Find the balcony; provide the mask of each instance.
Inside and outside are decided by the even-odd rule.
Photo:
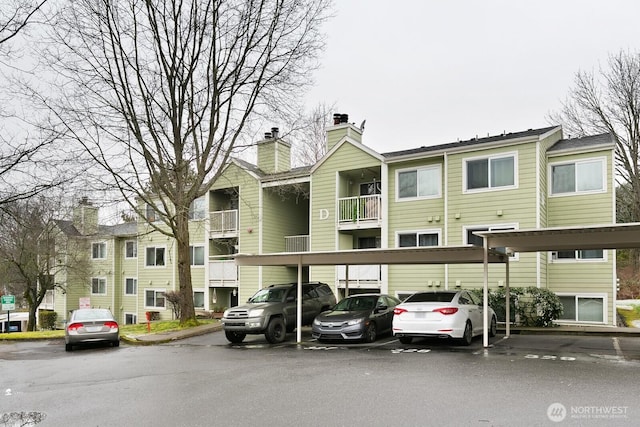
[[[298,235],[296,236],[285,236],[285,252],[306,252],[310,250],[309,239],[309,235]]]
[[[226,210],[224,211],[216,211],[210,213],[210,237],[232,237],[237,236],[238,228],[238,210]]]
[[[238,283],[238,270],[234,260],[213,260],[209,262],[209,287],[237,287]]]
[[[349,267],[348,288],[379,288],[381,284],[381,265],[350,265]],[[346,280],[346,266],[340,264],[337,269],[338,288],[345,288]]]
[[[379,194],[342,198],[338,199],[338,219],[339,227],[343,229],[356,228],[379,227],[381,223],[382,215],[382,200]]]

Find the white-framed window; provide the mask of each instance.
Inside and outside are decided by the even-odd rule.
[[[206,218],[206,214],[205,199],[203,196],[192,201],[189,208],[188,216],[189,220],[200,220]]]
[[[126,277],[128,278],[125,278],[125,295],[136,295],[137,293],[137,278],[130,277]]]
[[[593,323],[606,323],[607,298],[605,294],[581,294],[557,293],[563,306],[563,313],[558,321],[584,322]]]
[[[137,258],[137,241],[133,240],[127,240],[129,241],[125,241],[125,258],[130,259]]]
[[[106,295],[107,293],[107,287],[106,278],[102,278],[94,277],[92,278],[91,279],[91,294],[94,295]]]
[[[193,291],[194,308],[199,309],[204,309],[205,307],[205,292],[203,291]]]
[[[464,191],[469,192],[482,190],[512,188],[516,186],[517,157],[515,153],[505,153],[505,154],[483,157],[477,157],[464,159],[464,166],[463,170],[464,178]]]
[[[606,191],[606,158],[595,158],[571,162],[555,163],[550,165],[550,195],[573,195],[577,194],[602,192]]]
[[[160,247],[150,246],[146,248],[145,266],[150,267],[162,267],[166,265],[165,254],[166,256],[166,247]]]
[[[552,262],[599,262],[606,261],[607,257],[605,251],[601,249],[590,249],[588,250],[575,250],[555,251],[551,253],[551,258]]]
[[[124,314],[125,324],[137,324],[137,315],[134,313],[126,313]]]
[[[154,289],[146,289],[145,292],[145,308],[165,308],[165,289],[160,290]]]
[[[397,232],[397,247],[419,247],[440,246],[440,230],[434,229],[436,230],[407,231]]]
[[[200,246],[190,246],[190,265],[193,266],[204,266],[204,246],[198,245]]]
[[[464,236],[464,243],[483,247],[484,243],[483,238],[475,234],[476,232],[489,231],[518,230],[517,224],[495,224],[493,225],[488,225],[468,226],[463,228]],[[506,248],[502,247],[495,247],[494,250],[501,252],[506,253]],[[518,253],[510,255],[509,259],[513,261],[518,259]]]
[[[93,242],[91,246],[92,254],[92,259],[106,259],[107,255],[107,246],[106,242]]]
[[[442,178],[441,165],[433,165],[423,167],[410,169],[398,170],[396,174],[397,200],[408,200],[428,198],[436,198],[441,196],[441,184]]]
[[[145,211],[145,218],[150,222],[156,222],[161,220],[161,215],[165,215],[165,210],[162,202],[156,202],[155,205],[150,204],[146,204]]]

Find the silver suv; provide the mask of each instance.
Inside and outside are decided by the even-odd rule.
[[[284,341],[287,332],[292,332],[296,326],[297,300],[297,283],[274,285],[261,289],[248,300],[247,304],[230,308],[224,312],[222,322],[226,337],[231,343],[239,343],[243,341],[247,334],[264,334],[269,343],[278,343]],[[319,282],[302,283],[302,325],[309,325],[318,314],[331,308],[336,304],[336,298],[329,286],[325,283]]]

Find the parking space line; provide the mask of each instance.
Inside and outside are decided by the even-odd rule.
[[[624,360],[624,356],[622,351],[617,337],[612,337],[613,346],[619,359],[622,360]]]

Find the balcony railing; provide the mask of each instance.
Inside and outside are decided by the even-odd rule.
[[[216,211],[210,213],[210,232],[216,234],[221,234],[234,232],[238,232],[238,210],[226,210],[224,211]]]
[[[374,287],[379,286],[381,279],[381,266],[377,264],[375,265],[350,265],[348,272],[348,286],[353,288],[364,287]],[[337,265],[337,278],[339,287],[345,287],[346,279],[346,265]]]
[[[310,250],[309,241],[309,235],[299,235],[295,236],[285,236],[285,252],[306,252]]]
[[[369,195],[365,196],[361,196],[342,198],[338,199],[339,222],[343,224],[347,223],[376,222],[381,219],[382,212],[381,197],[380,195]]]
[[[221,286],[236,286],[238,279],[238,270],[234,260],[217,260],[209,262],[209,279],[210,285]]]

